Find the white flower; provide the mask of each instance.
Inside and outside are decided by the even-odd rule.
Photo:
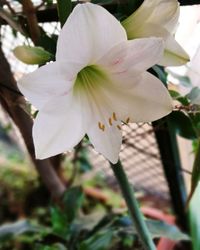
[[[33,126],[33,136],[36,154],[37,158],[42,159],[70,150],[87,134],[95,149],[101,153],[113,163],[117,162],[122,141],[121,122],[149,122],[160,118],[168,114],[172,109],[171,99],[166,89],[160,81],[145,70],[157,63],[163,52],[163,44],[162,39],[155,38],[128,40],[124,29],[118,21],[102,7],[89,3],[77,5],[69,17],[60,34],[57,45],[56,62],[50,63],[27,75],[19,81],[19,87],[22,92],[39,111]]]
[[[162,60],[158,63],[164,66],[177,66],[185,64],[189,61],[189,57],[187,53],[183,49],[176,41],[174,37],[175,30],[177,26],[179,15],[179,4],[177,0],[145,0],[142,4],[135,12],[122,22],[122,24],[126,30],[128,38],[129,39],[147,37],[155,36],[156,37],[162,37],[165,41],[165,49],[164,54]]]

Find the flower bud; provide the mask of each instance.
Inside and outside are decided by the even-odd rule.
[[[49,61],[53,58],[53,55],[47,51],[45,50],[41,47],[34,47],[28,46],[22,45],[24,46],[17,46],[13,51],[13,52],[17,59],[18,59],[24,63],[33,65],[36,64],[44,64]]]

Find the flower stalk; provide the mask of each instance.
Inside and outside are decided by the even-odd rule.
[[[135,226],[139,237],[142,243],[145,250],[156,250],[156,248],[149,231],[146,225],[142,214],[139,208],[139,206],[135,196],[133,188],[130,185],[122,165],[120,161],[119,161],[115,164],[110,164],[116,178],[120,187],[122,193],[126,202],[130,215]]]
[[[196,152],[194,161],[193,166],[191,181],[191,190],[188,196],[186,207],[188,208],[189,203],[192,197],[199,182],[200,178],[200,173],[199,175],[200,167],[200,139],[199,137],[198,142],[197,150]]]

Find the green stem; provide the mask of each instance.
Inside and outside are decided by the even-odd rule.
[[[133,222],[136,227],[137,232],[139,236],[145,250],[156,250],[155,244],[153,242],[152,238],[144,220],[143,216],[139,208],[139,206],[135,196],[133,188],[130,185],[127,178],[127,177],[119,160],[117,164],[110,164],[113,171],[120,187],[125,200],[131,217]]]
[[[188,197],[187,204],[187,206],[192,197],[198,183],[200,179],[200,139],[199,137],[198,142],[197,151],[195,155],[195,159],[193,165],[192,175],[191,182],[191,189],[190,193]]]

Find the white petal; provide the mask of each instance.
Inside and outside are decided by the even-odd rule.
[[[18,86],[20,90],[35,107],[39,109],[45,105],[50,99],[60,95],[66,94],[72,86],[74,78],[79,70],[75,64],[71,63],[69,64],[65,63],[64,65],[56,62],[45,65],[39,68],[33,72],[22,77],[18,82]]]
[[[144,1],[138,9],[131,15],[129,17],[122,21],[122,24],[126,30],[129,39],[130,38],[131,40],[130,33],[133,39],[133,37],[134,31],[140,29],[142,25],[147,23],[149,18],[155,7],[153,3],[157,1],[153,0],[144,0]],[[135,38],[138,36],[134,36]]]
[[[108,103],[109,103],[119,120],[126,121],[127,119],[133,122],[148,122],[156,120],[168,114],[172,111],[172,101],[167,89],[164,86],[162,82],[148,72],[146,72],[141,74],[140,80],[136,82],[132,79],[126,79],[132,82],[128,83],[124,82],[124,76],[122,79],[119,75],[117,85],[116,82],[116,78],[114,78],[113,86],[110,86],[110,88],[104,89],[104,98],[106,98]],[[127,84],[130,88],[125,88]],[[132,89],[130,87],[132,83]],[[112,87],[112,92],[110,91]],[[121,88],[120,85],[120,81],[121,83]]]
[[[179,3],[177,0],[152,0],[147,0],[153,2],[155,6],[148,20],[148,22],[153,23],[157,23],[161,26],[165,28],[172,34],[177,25],[180,12]]]
[[[165,39],[163,40],[167,40],[168,36],[169,36],[169,32],[163,27],[158,24],[160,23],[153,24],[155,23],[144,23],[139,26],[129,26],[131,27],[127,29],[127,33],[128,39],[151,37],[159,37]]]
[[[116,164],[119,158],[119,155],[122,142],[122,134],[120,130],[116,127],[107,127],[104,132],[98,128],[95,124],[92,123],[91,126],[87,132],[88,135],[90,140],[93,145],[95,150],[100,153],[111,162],[114,164]]]
[[[167,66],[178,66],[186,64],[190,60],[189,56],[182,47],[178,44],[173,36],[169,36],[166,42],[165,43],[165,49],[163,58],[159,63],[160,65]]]
[[[159,64],[165,66],[179,66],[185,64],[189,61],[189,57],[188,55],[183,49],[176,41],[174,37],[164,28],[159,25],[150,23],[149,23],[140,27],[140,29],[134,30],[130,30],[127,36],[131,39],[135,37],[152,37],[150,36],[162,37],[164,40],[164,44],[165,50],[163,56],[164,57],[160,60]]]
[[[97,63],[107,68],[112,72],[119,73],[133,69],[137,72],[144,71],[156,64],[160,61],[163,54],[164,44],[162,38],[144,38],[140,39],[136,39],[129,41],[124,42],[119,44],[114,47],[105,55],[100,59]]]
[[[104,90],[106,84],[109,89],[109,79],[106,77],[96,77],[94,86],[92,83],[89,75],[87,75],[88,85],[88,89],[85,89],[85,93],[82,89],[80,90],[76,89],[75,95],[80,101],[82,105],[82,112],[85,122],[85,131],[94,147],[96,151],[104,155],[107,159],[113,163],[116,163],[118,160],[120,148],[122,140],[122,136],[120,131],[116,124],[112,128],[109,124],[109,118],[113,113],[113,107],[110,102],[104,95]],[[118,122],[119,125],[122,122]],[[110,93],[112,94],[112,89]]]
[[[112,47],[117,44],[127,39],[126,33],[124,29],[120,23],[116,18],[103,8],[94,4],[88,3],[83,4],[79,4],[75,7],[73,11],[67,20],[62,30],[58,39],[57,50],[56,56],[57,60],[68,60],[80,62],[86,64],[84,65],[92,64],[103,55]]]
[[[179,15],[179,3],[175,0],[145,0],[142,4],[135,12],[122,22],[122,24],[125,28],[130,39],[140,37],[139,35],[142,29],[148,31],[148,27],[147,27],[150,23],[161,27],[166,29],[171,32],[173,32],[175,27],[176,27]],[[151,34],[153,36],[157,36],[157,31],[155,28],[154,32],[156,32]]]
[[[71,150],[74,146],[78,144],[85,134],[82,115],[81,111],[81,107],[77,101],[78,100],[73,99],[72,95],[68,94],[68,95],[58,98],[56,98],[47,103],[45,107],[39,112],[34,123],[33,130],[33,136],[35,148],[36,158],[41,159],[47,158],[61,153],[65,151]]]

